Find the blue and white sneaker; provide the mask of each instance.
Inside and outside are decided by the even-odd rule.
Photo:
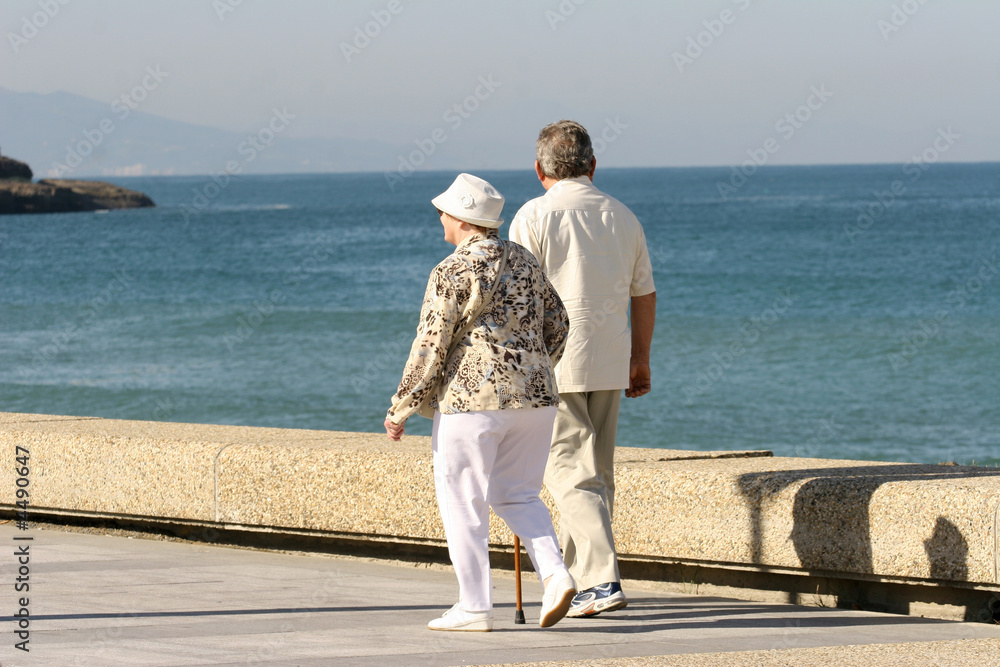
[[[613,611],[627,607],[627,600],[618,582],[609,582],[582,591],[575,596],[566,617],[591,617],[606,611]]]

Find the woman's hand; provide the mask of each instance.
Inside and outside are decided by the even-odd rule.
[[[397,425],[387,417],[384,422],[386,433],[388,438],[394,441],[399,441],[404,433],[405,427],[405,420]]]

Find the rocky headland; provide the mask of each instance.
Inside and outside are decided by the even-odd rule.
[[[127,208],[152,207],[156,204],[145,194],[100,181],[69,179],[45,179],[32,183],[33,174],[28,164],[0,155],[0,214],[75,212]]]

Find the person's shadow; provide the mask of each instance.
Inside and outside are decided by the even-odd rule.
[[[991,620],[1000,607],[996,595],[956,583],[969,581],[968,543],[958,527],[943,516],[938,516],[932,536],[923,542],[931,578],[944,586],[908,585],[899,581],[907,577],[882,565],[877,572],[873,562],[873,540],[892,539],[891,533],[881,534],[881,525],[872,526],[871,508],[873,498],[886,484],[898,482],[916,484],[952,479],[1000,476],[999,469],[909,464],[854,466],[751,473],[740,476],[739,487],[751,510],[751,551],[754,564],[769,565],[763,557],[765,539],[770,546],[783,536],[767,534],[762,509],[790,487],[800,485],[795,494],[790,538],[801,567],[808,571],[816,592],[834,596],[838,607],[909,613],[911,603],[965,604],[967,620]],[[912,522],[914,531],[927,530],[918,520],[898,514],[884,517],[886,521]],[[901,513],[910,511],[909,503],[902,499],[889,506]],[[882,493],[893,493],[895,489],[887,488]]]
[[[968,544],[957,526],[944,517],[938,517],[932,536],[924,542],[924,548],[927,554],[932,579],[955,581],[968,581],[968,570],[966,559],[968,552]]]

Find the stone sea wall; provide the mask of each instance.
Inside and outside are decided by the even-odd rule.
[[[1000,519],[1000,469],[773,457],[767,452],[695,452],[619,447],[616,456],[615,532],[624,576],[674,586],[680,590],[803,603],[852,606],[950,618],[989,620],[1000,615],[1000,589],[997,524]],[[51,520],[105,522],[169,530],[225,542],[228,535],[255,535],[256,547],[304,540],[335,552],[340,544],[351,544],[351,552],[376,557],[397,557],[403,552],[440,561],[445,541],[434,493],[429,438],[407,437],[397,444],[378,434],[111,420],[81,417],[0,413],[0,509],[13,514],[20,473],[14,449],[28,450],[29,516]],[[498,563],[509,553],[513,535],[493,516],[491,535]]]

